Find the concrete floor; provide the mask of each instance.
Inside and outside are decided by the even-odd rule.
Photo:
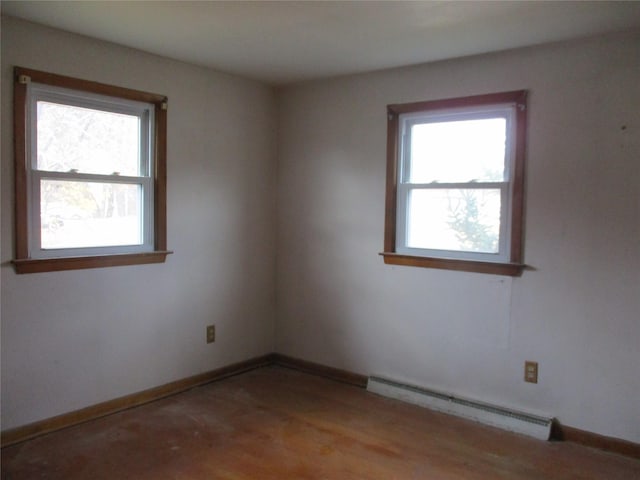
[[[640,479],[640,461],[564,442],[543,442],[374,395],[362,389],[280,367],[273,366],[258,369],[171,397],[3,449],[1,479],[6,480],[39,479],[136,479],[147,480],[178,479],[426,479],[442,480],[465,479],[552,479]]]

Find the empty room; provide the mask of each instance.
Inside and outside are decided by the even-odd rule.
[[[640,2],[330,1],[1,1],[1,384],[2,480],[39,479],[640,479]]]

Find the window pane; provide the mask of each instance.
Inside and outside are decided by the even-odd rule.
[[[500,189],[413,189],[409,194],[407,216],[407,247],[414,248],[491,253],[499,253],[500,207]]]
[[[135,176],[140,175],[140,120],[138,116],[103,111],[42,101],[37,101],[37,166],[39,170],[66,172],[76,170],[82,173],[101,174],[112,174],[117,171],[120,175]]]
[[[409,164],[409,181],[413,183],[491,181],[504,181],[506,126],[506,118],[491,118],[471,120],[416,124],[411,127],[411,156]]]
[[[142,186],[135,184],[100,183],[76,181],[41,180],[41,245],[43,249],[133,245],[143,244],[142,223]]]

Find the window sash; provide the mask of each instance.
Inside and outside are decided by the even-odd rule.
[[[30,83],[27,88],[28,118],[29,127],[28,132],[29,136],[28,143],[29,148],[28,155],[28,169],[33,170],[38,170],[37,161],[37,104],[41,101],[111,113],[116,113],[134,116],[140,118],[139,168],[140,176],[153,177],[153,170],[154,146],[152,141],[153,135],[152,128],[155,122],[154,115],[154,108],[152,104],[131,100],[115,98],[88,92],[79,92],[59,87],[35,83]]]
[[[400,124],[397,155],[398,163],[396,209],[396,239],[395,252],[401,254],[425,257],[435,257],[501,263],[509,262],[511,257],[511,237],[512,201],[516,140],[515,104],[510,103],[479,106],[471,108],[465,107],[432,111],[420,111],[401,114],[398,119]],[[411,160],[411,132],[414,125],[433,123],[486,119],[504,118],[506,122],[505,155],[502,182],[485,182],[481,181],[459,182],[449,182],[413,183],[409,181]],[[500,206],[498,248],[498,253],[457,250],[420,248],[410,247],[408,243],[409,219],[408,205],[411,192],[415,190],[436,190],[439,189],[477,190],[486,189],[496,189],[500,191]]]
[[[515,133],[514,106],[510,104],[479,106],[473,109],[464,108],[448,109],[444,111],[428,111],[400,114],[400,135],[401,139],[398,143],[399,150],[398,157],[400,164],[398,179],[399,183],[411,183],[409,179],[411,175],[410,169],[411,163],[411,137],[412,127],[425,124],[433,124],[479,120],[504,119],[506,123],[505,129],[506,133],[505,156],[503,166],[503,179],[508,182],[513,176],[511,158],[513,158],[515,146],[514,137]]]
[[[30,230],[30,257],[35,259],[44,258],[56,258],[62,255],[69,256],[102,255],[121,253],[137,253],[153,251],[154,247],[153,230],[153,180],[145,177],[125,177],[88,174],[78,174],[63,172],[51,172],[33,171],[30,176],[30,199],[29,208]],[[140,244],[82,247],[42,248],[41,234],[42,230],[41,205],[41,187],[42,180],[80,181],[101,184],[111,184],[136,185],[141,187],[142,200],[141,204],[142,208],[141,217],[142,242]]]
[[[492,262],[508,262],[510,257],[510,244],[508,234],[511,230],[509,194],[510,186],[509,182],[493,182],[489,183],[460,183],[438,184],[402,184],[398,186],[397,203],[396,252],[402,254],[429,257],[438,257],[477,260]],[[477,252],[461,250],[435,249],[410,247],[408,243],[409,223],[409,213],[408,208],[411,192],[418,190],[444,190],[442,189],[465,190],[469,191],[478,190],[500,190],[500,205],[498,247],[497,253],[485,252]]]
[[[44,84],[30,83],[27,87],[27,122],[29,126],[27,133],[27,194],[29,198],[28,211],[29,227],[28,250],[30,258],[39,259],[150,252],[154,251],[154,180],[154,167],[153,163],[154,151],[152,128],[154,124],[154,104],[111,97],[88,92],[76,91]],[[114,173],[109,175],[71,171],[51,171],[38,169],[37,162],[38,149],[37,142],[37,104],[41,101],[83,108],[105,112],[124,114],[138,117],[140,122],[138,165],[139,176],[125,176]],[[41,180],[56,180],[81,181],[94,183],[140,185],[142,192],[142,208],[141,217],[142,243],[133,245],[94,246],[47,249],[42,248],[41,229]]]

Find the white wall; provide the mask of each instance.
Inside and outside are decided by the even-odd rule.
[[[2,430],[11,428],[179,379],[273,351],[275,248],[275,94],[267,86],[110,44],[8,18],[2,18],[2,298]],[[168,245],[174,251],[165,264],[24,275],[16,275],[9,263],[13,255],[12,67],[16,65],[168,95],[169,101],[168,126]],[[205,345],[205,324],[217,325],[217,343]]]
[[[544,46],[298,85],[281,90],[278,181],[278,270],[277,352],[366,374],[374,373],[512,407],[556,416],[564,424],[637,442],[640,437],[640,31],[568,43]],[[519,278],[384,265],[378,253],[382,250],[385,178],[386,104],[453,97],[517,89],[530,90],[525,259],[532,268]],[[524,360],[540,362],[539,384],[527,384],[522,380]]]

